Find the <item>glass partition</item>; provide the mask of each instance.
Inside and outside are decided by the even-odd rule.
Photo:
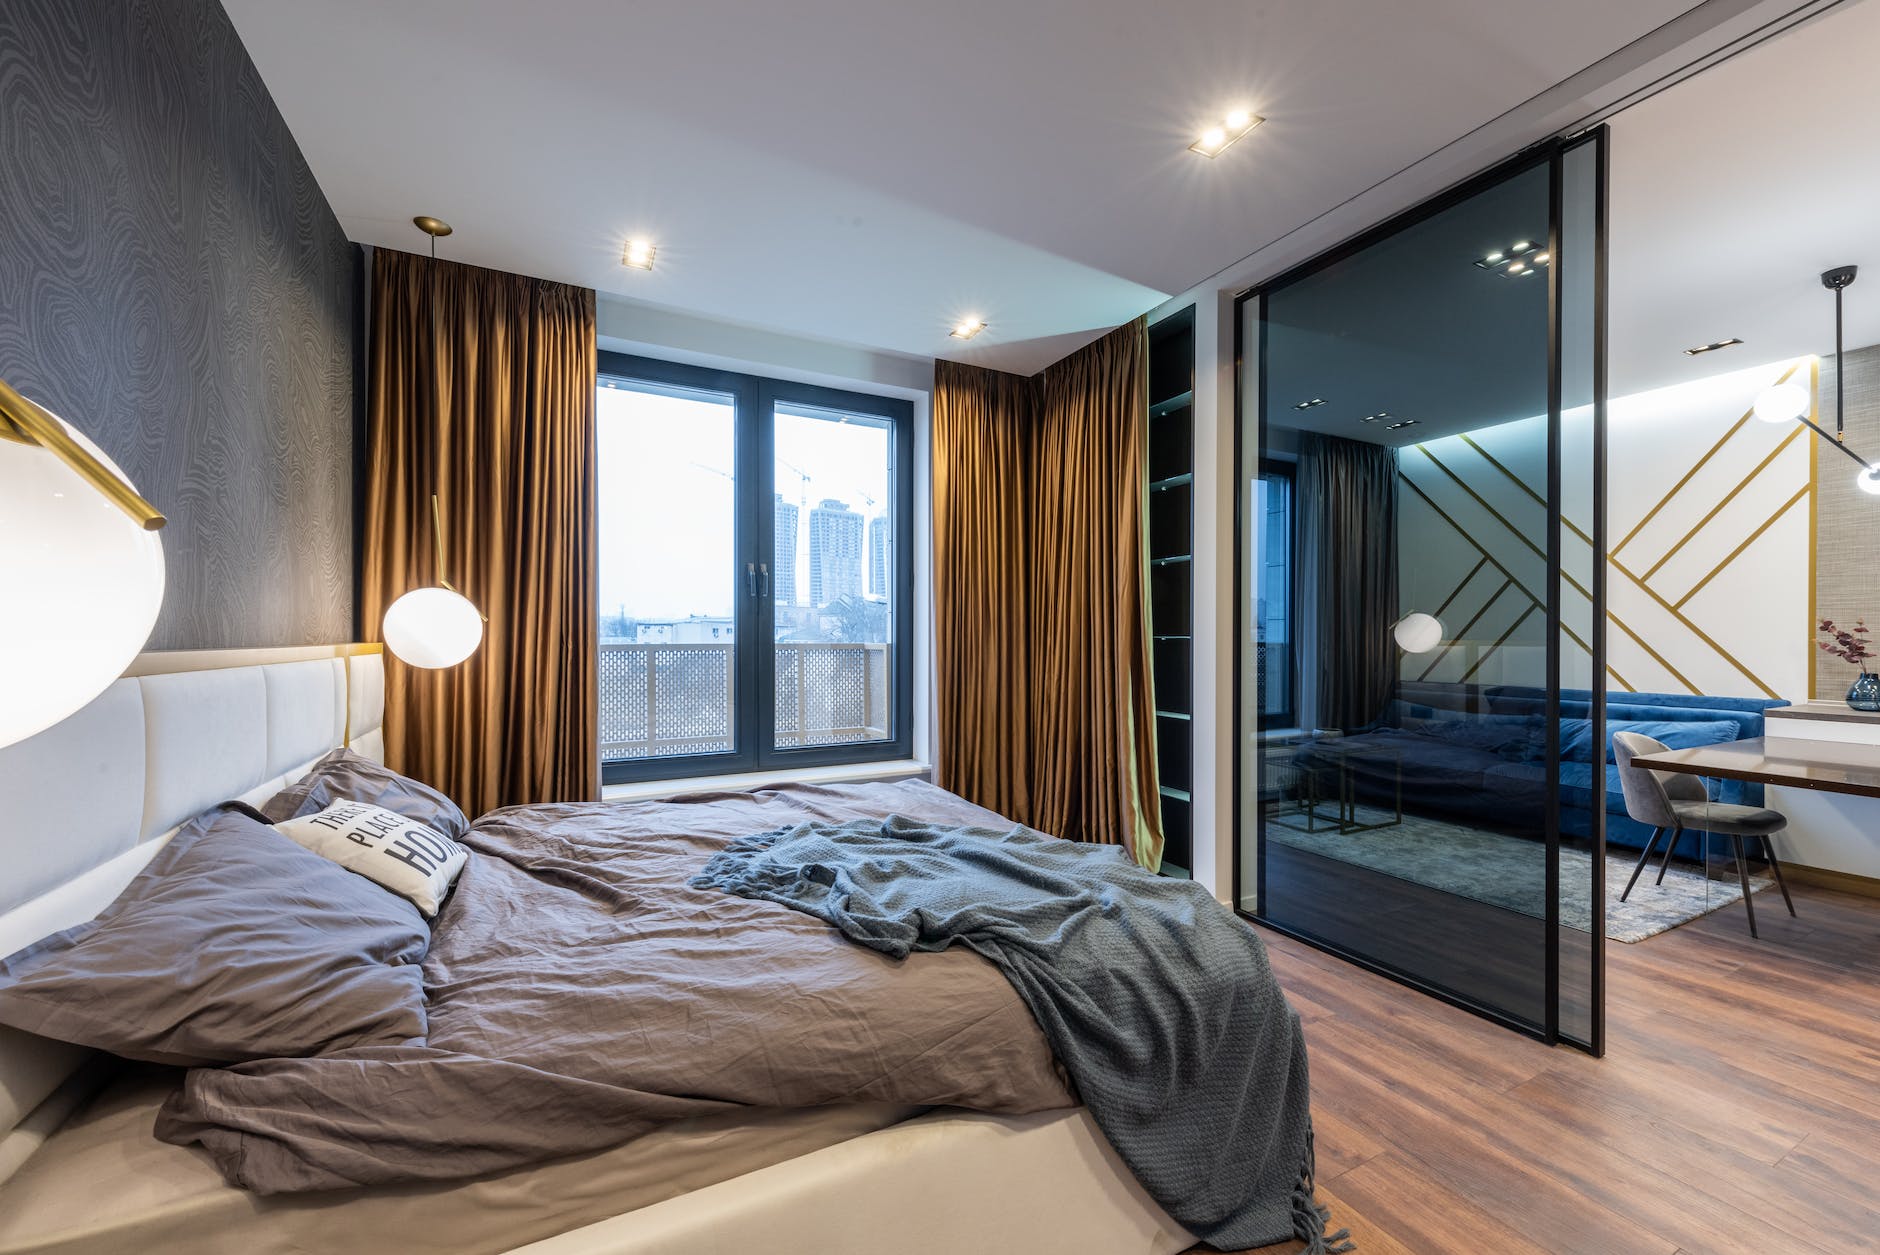
[[[1266,286],[1241,302],[1240,422],[1238,903],[1262,921],[1541,1036],[1598,1048],[1603,887],[1603,587],[1600,247],[1604,134],[1508,166]]]

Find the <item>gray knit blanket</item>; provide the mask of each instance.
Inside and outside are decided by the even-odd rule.
[[[1219,1249],[1259,1247],[1299,1237],[1314,1254],[1352,1250],[1315,1201],[1306,1049],[1300,1022],[1277,985],[1259,935],[1193,882],[1160,877],[1133,865],[1118,847],[1077,844],[1029,831],[936,826],[895,815],[881,821],[810,823],[737,839],[713,856],[691,884],[785,905],[822,919],[855,942],[897,958],[962,944],[996,964],[1026,1002],[1098,1125],[1148,1193],[1189,1232]]]

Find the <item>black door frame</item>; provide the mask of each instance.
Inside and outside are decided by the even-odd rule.
[[[1586,1041],[1564,1035],[1560,1030],[1559,779],[1561,512],[1550,507],[1547,554],[1547,746],[1546,887],[1544,1023],[1537,1025],[1411,973],[1295,928],[1273,922],[1264,915],[1266,845],[1264,816],[1258,805],[1265,773],[1264,754],[1253,755],[1257,877],[1252,910],[1246,910],[1242,871],[1246,744],[1244,675],[1249,485],[1245,471],[1245,357],[1248,304],[1460,204],[1509,178],[1545,165],[1550,171],[1549,246],[1560,257],[1564,155],[1589,143],[1595,150],[1593,397],[1594,422],[1592,614],[1590,716],[1596,730],[1605,727],[1607,483],[1607,357],[1609,130],[1603,124],[1577,136],[1540,143],[1234,297],[1234,534],[1232,706],[1232,901],[1241,916],[1370,971],[1552,1045],[1565,1043],[1601,1057],[1605,1051],[1605,810],[1592,806],[1592,889],[1595,919],[1590,938],[1591,1031]],[[1560,500],[1562,417],[1561,327],[1564,299],[1559,267],[1549,267],[1547,356],[1549,502]],[[1256,421],[1260,449],[1267,448],[1266,321],[1258,321]]]

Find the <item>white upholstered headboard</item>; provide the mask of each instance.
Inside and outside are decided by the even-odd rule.
[[[383,657],[377,645],[147,653],[96,700],[63,722],[0,753],[0,957],[93,916],[114,898],[179,825],[214,803],[234,798],[258,804],[304,773],[313,761],[341,744],[382,760]],[[0,1027],[0,1180],[23,1155],[22,1140],[36,1140],[49,1113],[35,1112],[86,1059],[86,1051]]]

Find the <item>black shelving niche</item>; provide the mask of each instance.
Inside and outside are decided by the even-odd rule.
[[[1193,489],[1194,451],[1193,395],[1195,363],[1194,310],[1192,306],[1156,322],[1149,328],[1148,529],[1152,658],[1158,752],[1158,777],[1165,842],[1162,870],[1167,875],[1189,876],[1193,857],[1191,803],[1193,743],[1192,721]]]

